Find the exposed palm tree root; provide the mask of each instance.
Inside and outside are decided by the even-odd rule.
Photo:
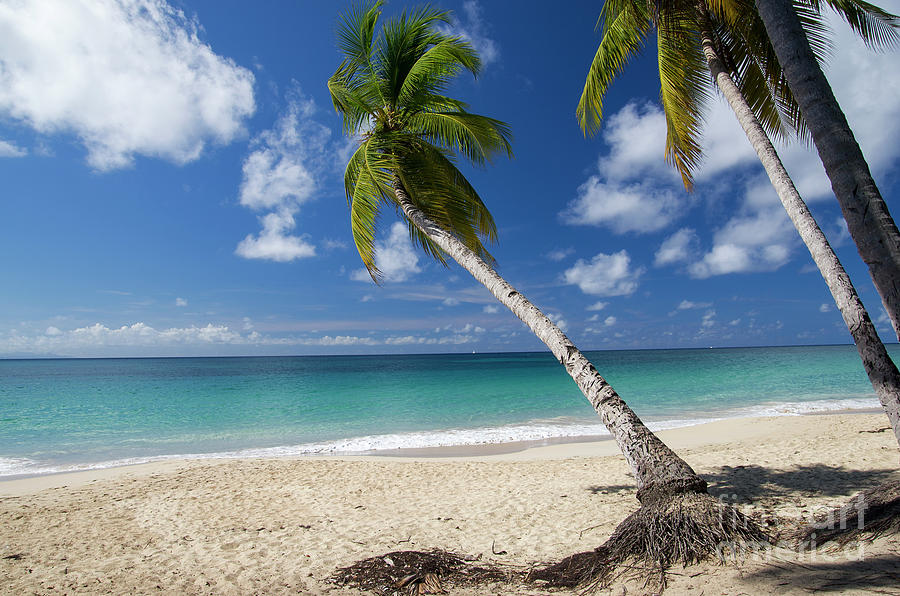
[[[338,585],[373,591],[378,594],[446,594],[445,585],[476,584],[519,581],[525,574],[519,570],[487,564],[475,564],[474,558],[435,549],[428,551],[397,551],[359,561],[350,566],[338,569],[329,580]]]
[[[856,540],[870,540],[887,533],[900,533],[900,481],[892,481],[856,494],[844,505],[817,517],[815,521],[801,528],[796,536],[800,547],[806,550],[831,542],[840,547]]]
[[[531,581],[543,581],[549,587],[581,587],[588,590],[605,586],[615,578],[636,576],[644,579],[646,585],[656,584],[659,588],[665,588],[665,571],[677,563],[688,565],[712,557],[719,558],[722,562],[769,543],[770,539],[758,524],[729,505],[716,500],[705,492],[689,492],[662,497],[649,504],[645,504],[621,523],[606,542],[595,550],[574,554],[555,564],[531,572],[527,578]]]

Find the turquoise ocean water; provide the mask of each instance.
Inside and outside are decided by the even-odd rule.
[[[377,452],[396,448],[478,444],[607,434],[585,399],[552,356],[543,352],[502,354],[371,356],[32,360],[0,360],[0,477],[112,466],[177,457],[216,457]],[[640,416],[655,429],[689,425],[712,419],[879,407],[853,346],[793,347],[589,352],[590,359]],[[894,344],[888,347],[896,361],[900,348]]]

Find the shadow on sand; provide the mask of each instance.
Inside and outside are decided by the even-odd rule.
[[[756,465],[736,466],[724,466],[716,471],[702,474],[709,484],[709,493],[715,496],[723,495],[728,497],[731,502],[750,502],[762,499],[778,499],[793,494],[798,494],[809,497],[844,497],[890,480],[900,480],[900,471],[893,469],[878,469],[865,471],[823,464],[804,465],[787,470],[775,470]]]
[[[851,589],[868,591],[876,593],[899,594],[900,587],[900,555],[888,553],[867,557],[862,555],[855,549],[819,554],[819,561],[811,560],[800,563],[796,562],[784,563],[774,561],[757,571],[747,574],[746,578],[752,581],[759,581],[772,588],[772,593],[795,591],[799,588],[809,592],[843,592]]]

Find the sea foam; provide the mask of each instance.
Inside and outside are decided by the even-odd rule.
[[[203,453],[189,453],[115,459],[102,462],[51,466],[26,458],[0,458],[0,478],[5,477],[80,471],[184,459],[218,459],[377,454],[395,450],[487,445],[520,442],[539,443],[543,441],[572,439],[588,437],[609,437],[609,433],[602,423],[583,419],[557,418],[550,420],[538,420],[523,424],[374,435],[282,446]],[[788,416],[881,408],[876,398],[845,399],[763,404],[710,413],[703,417],[654,420],[646,420],[647,426],[654,431],[688,427],[718,420],[767,416]]]

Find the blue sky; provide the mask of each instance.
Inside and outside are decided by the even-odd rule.
[[[340,174],[352,144],[342,135],[324,83],[340,62],[333,38],[340,2],[316,0],[274,2],[125,0],[37,0],[0,3],[0,237],[2,289],[0,356],[143,356],[517,351],[543,349],[526,328],[456,265],[446,269],[416,252],[391,216],[383,221],[378,264],[388,277],[380,288],[367,279],[350,237]],[[653,47],[632,64],[607,96],[602,133],[585,140],[573,114],[598,38],[593,28],[600,2],[513,2],[440,1],[454,16],[453,29],[480,50],[485,66],[479,79],[461,78],[452,92],[477,112],[507,121],[515,132],[514,159],[466,171],[499,223],[499,244],[492,249],[503,275],[555,319],[582,349],[608,349],[847,343],[850,336],[727,106],[715,99],[707,115],[705,164],[690,195],[663,160],[663,128]],[[897,212],[900,147],[900,62],[895,54],[867,52],[838,21],[828,75],[891,208]],[[796,143],[782,149],[782,158],[852,277],[881,332],[889,340],[889,325],[847,231],[816,155]],[[386,15],[415,4],[391,0]],[[892,0],[883,7],[900,12],[900,2]]]

